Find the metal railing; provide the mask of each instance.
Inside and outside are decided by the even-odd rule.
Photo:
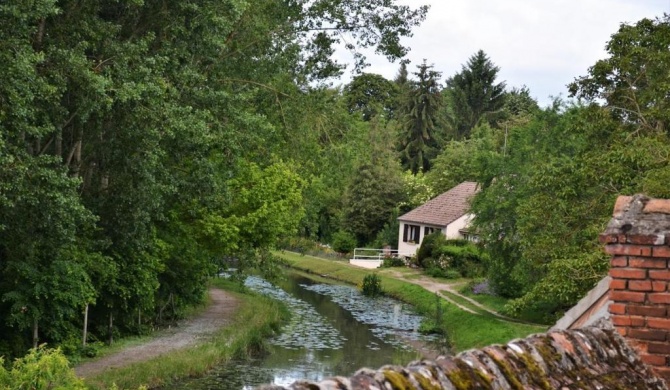
[[[408,257],[412,255],[401,253],[397,250],[393,249],[364,248],[355,248],[354,251],[352,260],[368,260],[381,261],[389,257],[393,258],[402,257]]]

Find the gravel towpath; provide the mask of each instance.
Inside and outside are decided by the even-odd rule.
[[[142,344],[128,347],[114,354],[103,357],[99,359],[81,364],[75,367],[76,374],[81,377],[87,377],[99,374],[106,370],[112,369],[151,359],[171,351],[192,346],[203,340],[222,327],[229,323],[240,302],[237,298],[220,289],[212,288],[209,292],[211,299],[211,303],[206,310],[167,332]]]

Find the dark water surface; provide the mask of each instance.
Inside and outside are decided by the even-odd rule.
[[[420,357],[406,342],[411,340],[429,341],[417,332],[421,317],[413,313],[409,306],[385,297],[373,299],[364,296],[355,288],[343,285],[323,284],[298,274],[289,274],[286,280],[278,283],[279,287],[257,277],[249,277],[246,283],[249,288],[284,302],[291,312],[291,319],[271,341],[267,352],[250,360],[238,360],[210,371],[206,376],[181,382],[170,388],[177,389],[229,389],[233,390],[250,389],[261,384],[272,383],[286,386],[298,379],[318,380],[335,375],[350,375],[360,367],[377,368],[385,364],[405,364]]]

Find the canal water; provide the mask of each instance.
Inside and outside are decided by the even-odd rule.
[[[291,318],[278,335],[270,340],[268,351],[251,359],[238,360],[212,370],[206,376],[181,382],[170,388],[196,390],[215,389],[252,389],[261,384],[273,383],[286,386],[299,379],[319,380],[333,375],[350,375],[361,367],[377,368],[385,364],[405,364],[420,357],[410,346],[411,341],[431,342],[430,337],[421,335],[417,332],[421,319],[407,305],[386,297],[370,298],[363,296],[357,289],[350,286],[322,283],[298,274],[288,274],[286,279],[275,285],[257,277],[249,277],[245,283],[249,288],[283,302],[291,312]]]

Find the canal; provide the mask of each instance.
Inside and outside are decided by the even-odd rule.
[[[318,380],[334,375],[350,375],[361,367],[377,368],[385,364],[405,364],[421,356],[410,346],[417,343],[426,344],[432,342],[431,338],[417,333],[422,318],[411,310],[409,306],[387,297],[373,298],[365,297],[354,287],[316,281],[301,274],[289,273],[285,279],[275,285],[257,277],[249,277],[246,282],[248,288],[281,301],[290,309],[291,318],[282,328],[279,334],[270,340],[267,351],[250,359],[236,360],[212,370],[204,377],[185,380],[171,387],[175,389],[203,390],[208,389],[252,389],[260,384],[271,383],[287,386],[298,379]]]

